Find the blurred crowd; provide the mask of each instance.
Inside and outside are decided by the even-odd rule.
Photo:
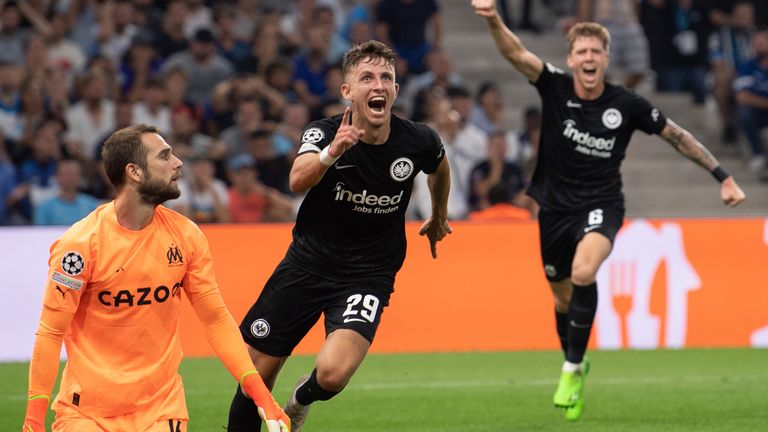
[[[398,56],[396,67],[400,93],[394,109],[398,115],[430,124],[443,139],[453,172],[449,209],[451,219],[532,218],[537,205],[523,193],[535,164],[541,118],[537,107],[524,107],[519,129],[512,129],[498,82],[470,83],[455,70],[453,57],[445,47],[441,2],[434,0],[0,0],[0,225],[71,225],[114,194],[100,160],[101,145],[112,132],[136,122],[156,125],[185,166],[181,197],[165,204],[200,223],[292,221],[301,198],[290,192],[287,178],[304,128],[312,120],[341,113],[347,104],[340,95],[342,54],[354,43],[378,38],[396,49]],[[722,118],[724,141],[733,142],[741,132],[750,144],[750,169],[765,170],[766,159],[760,132],[768,123],[768,34],[756,30],[766,22],[765,2],[678,0],[551,0],[535,4],[561,16],[562,28],[579,19],[598,20],[611,29],[617,50],[611,58],[615,67],[623,70],[625,85],[635,86],[653,69],[658,91],[689,91],[698,105],[713,95]],[[500,9],[511,28],[536,33],[545,28],[531,18],[532,1],[513,2],[523,7],[518,17],[505,0],[499,0]],[[425,177],[417,180],[408,216],[415,218],[427,217],[430,207]]]

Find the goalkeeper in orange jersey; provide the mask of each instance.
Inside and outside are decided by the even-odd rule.
[[[43,432],[49,399],[57,376],[62,342],[66,345],[68,360],[63,372],[59,392],[51,406],[56,413],[52,431],[69,432],[121,431],[150,432],[183,432],[187,430],[188,415],[181,378],[178,373],[182,352],[179,336],[182,292],[186,295],[205,329],[205,335],[228,370],[240,383],[244,393],[253,400],[269,432],[290,432],[290,420],[275,402],[249,358],[236,324],[225,305],[215,280],[212,256],[206,238],[193,222],[159,204],[180,194],[177,182],[181,174],[182,163],[153,126],[135,125],[115,132],[104,144],[103,158],[108,176],[117,189],[116,200],[103,205],[74,225],[51,246],[48,280],[44,295],[42,314],[30,363],[28,401],[23,432]]]

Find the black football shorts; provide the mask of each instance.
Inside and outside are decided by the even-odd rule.
[[[625,212],[623,206],[612,204],[599,204],[583,210],[568,212],[554,212],[542,210],[539,213],[539,227],[541,254],[545,273],[548,280],[554,282],[570,277],[577,244],[588,232],[597,232],[608,238],[612,244],[623,222]]]
[[[393,290],[394,276],[389,283],[381,278],[369,281],[343,282],[320,277],[305,271],[283,260],[278,266],[268,280],[260,296],[248,312],[240,325],[240,330],[246,343],[264,354],[279,357],[288,356],[318,320],[322,312],[325,316],[325,328],[326,336],[336,329],[350,329],[356,331],[369,341],[373,341],[383,310],[389,303],[390,294]]]

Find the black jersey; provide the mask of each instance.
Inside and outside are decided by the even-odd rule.
[[[404,226],[406,209],[412,192],[414,178],[419,171],[434,173],[444,156],[444,150],[438,135],[424,124],[402,119],[392,115],[390,136],[385,143],[378,145],[367,144],[361,141],[346,151],[327,171],[318,184],[309,190],[300,207],[293,233],[293,241],[286,256],[288,261],[310,273],[342,280],[351,280],[382,276],[392,279],[405,259],[406,242]],[[299,155],[309,152],[318,152],[332,142],[340,125],[342,114],[334,117],[312,122],[303,133]]]
[[[538,80],[535,85],[542,99],[542,127],[538,159],[528,192],[545,210],[556,211],[580,210],[598,203],[611,202],[623,208],[624,200],[620,167],[632,134],[637,128],[649,134],[660,133],[666,125],[666,117],[646,100],[623,87],[606,83],[604,92],[596,100],[581,100],[575,94],[573,77],[546,62]]]

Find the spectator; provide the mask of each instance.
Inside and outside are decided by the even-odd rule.
[[[380,39],[396,50],[398,55],[407,62],[409,73],[419,74],[425,71],[424,58],[431,49],[443,46],[443,30],[442,19],[438,4],[435,0],[381,0],[377,7],[377,32]],[[427,41],[426,33],[427,27],[431,27],[433,33],[431,41]]]
[[[346,38],[352,44],[360,43],[374,38],[374,30],[373,28],[376,17],[376,6],[380,0],[356,0],[354,5],[348,10],[340,31],[341,35]],[[360,33],[365,33],[366,37],[360,38]]]
[[[495,82],[488,81],[481,84],[478,90],[475,103],[470,116],[470,121],[475,125],[488,134],[504,129],[504,116],[503,103],[499,87]]]
[[[326,32],[319,28],[312,28],[307,30],[306,48],[299,55],[295,57],[293,64],[293,86],[301,101],[306,104],[311,108],[315,108],[319,106],[321,96],[326,92],[325,75],[332,65],[327,61],[330,45],[329,37]]]
[[[168,4],[162,19],[162,24],[161,29],[156,39],[156,47],[160,57],[166,59],[179,52],[185,51],[189,45],[184,33],[184,22],[189,13],[185,0],[171,0]]]
[[[427,68],[425,72],[409,79],[403,88],[399,98],[400,103],[408,113],[413,113],[417,94],[427,89],[434,87],[438,87],[446,91],[451,87],[458,87],[463,85],[464,80],[454,69],[451,54],[442,48],[435,48],[428,53],[425,60]]]
[[[710,38],[710,57],[713,82],[713,95],[717,103],[722,125],[722,142],[734,144],[737,139],[737,133],[734,104],[733,81],[736,75],[736,71],[741,69],[745,64],[753,58],[750,42],[750,36],[754,29],[754,9],[750,2],[742,0],[733,5],[732,13],[726,17],[726,24]]]
[[[259,181],[269,188],[273,188],[285,195],[290,195],[291,191],[289,185],[289,176],[292,164],[292,160],[285,154],[279,154],[275,149],[273,133],[266,129],[258,129],[250,134],[247,145],[248,153],[254,158],[258,175]]]
[[[64,13],[56,13],[51,20],[51,31],[48,38],[47,57],[47,65],[64,73],[67,78],[67,83],[72,83],[76,77],[83,72],[86,64],[86,54],[83,50],[80,45],[67,38],[69,30],[68,16]]]
[[[644,0],[641,5],[641,20],[649,43],[651,66],[657,74],[656,89],[660,92],[690,92],[693,96],[695,105],[704,105],[708,91],[706,81],[709,63],[707,45],[712,28],[710,24],[708,5],[702,0]]]
[[[98,40],[100,47],[100,53],[104,56],[109,59],[112,65],[116,66],[120,64],[121,60],[130,47],[133,39],[139,32],[139,28],[132,21],[134,13],[134,7],[131,1],[127,0],[114,0],[105,3],[100,17],[98,31]]]
[[[7,203],[10,195],[14,189],[16,184],[16,169],[9,156],[6,147],[5,139],[0,139],[0,226],[8,225],[12,223],[11,212]]]
[[[277,58],[266,66],[265,73],[265,81],[267,85],[284,95],[286,100],[289,102],[299,101],[299,97],[294,89],[292,85],[293,72],[293,68],[291,63],[283,58]]]
[[[532,12],[532,0],[522,0],[521,7],[521,17],[519,23],[513,23],[513,15],[510,11],[507,0],[499,0],[497,3],[498,9],[503,21],[510,29],[527,30],[538,34],[541,30],[540,26],[534,23],[531,16]]]
[[[197,116],[202,110],[187,98],[187,76],[184,70],[180,68],[173,68],[164,72],[164,81],[167,97],[167,105],[172,111],[181,107],[185,107],[193,111]]]
[[[266,77],[266,70],[268,65],[279,58],[281,50],[281,45],[279,27],[276,23],[268,21],[262,21],[254,30],[250,43],[250,52],[236,64],[237,71],[256,74],[262,77]]]
[[[65,114],[68,130],[65,138],[68,154],[81,160],[90,160],[103,136],[110,132],[114,131],[115,106],[113,102],[106,98],[107,86],[107,79],[103,72],[93,69],[80,77],[79,85],[81,100],[67,109]]]
[[[22,75],[22,68],[15,64],[5,63],[0,63],[0,130],[5,138],[15,142],[21,139],[24,132],[24,110],[21,91]]]
[[[119,68],[119,78],[121,89],[121,96],[133,101],[141,100],[147,88],[147,83],[156,77],[159,73],[162,60],[156,54],[154,46],[154,40],[150,35],[144,34],[139,34],[133,38],[132,43],[123,58]]]
[[[229,222],[229,196],[226,184],[222,181],[214,177],[215,167],[211,160],[203,157],[198,157],[190,160],[189,177],[185,176],[179,184],[181,194],[179,198],[166,202],[166,206],[183,214],[197,223],[224,223]]]
[[[221,133],[219,137],[227,146],[227,155],[234,156],[247,151],[247,143],[252,132],[262,128],[264,118],[262,105],[259,100],[252,98],[246,98],[239,101],[235,115],[235,124]]]
[[[7,201],[9,207],[14,207],[25,223],[31,222],[34,208],[41,202],[57,194],[57,186],[54,178],[58,161],[61,157],[61,143],[58,137],[61,127],[57,120],[48,120],[38,129],[32,142],[32,154],[22,161],[17,172],[17,182],[15,188],[10,194]]]
[[[258,181],[255,161],[250,155],[242,154],[230,159],[229,166],[230,178],[232,185],[229,190],[230,214],[230,221],[234,223],[251,223],[271,221],[289,221],[292,213],[292,201],[273,189],[267,187]]]
[[[453,158],[459,172],[469,173],[472,168],[483,159],[487,151],[488,141],[488,137],[485,132],[469,121],[473,104],[470,92],[465,87],[459,86],[457,87],[449,87],[446,93],[450,102],[452,110],[459,114],[459,118],[458,129],[455,141],[457,154]]]
[[[140,123],[151,125],[159,129],[163,136],[167,136],[172,133],[171,112],[169,108],[166,104],[167,98],[167,93],[166,88],[160,80],[156,79],[149,79],[146,84],[141,100],[133,104],[132,111],[133,122],[137,124]]]
[[[216,45],[220,54],[234,65],[237,64],[249,55],[251,48],[247,38],[241,39],[235,32],[236,10],[233,5],[225,3],[217,3],[213,11],[215,25],[214,30],[216,38]]]
[[[275,151],[279,154],[288,156],[292,160],[296,155],[298,151],[300,142],[305,126],[311,122],[308,108],[304,105],[300,103],[293,103],[286,106],[282,120],[278,124],[274,134],[276,144]],[[341,110],[332,112],[334,115],[343,112],[343,107]],[[287,143],[291,147],[284,147]],[[332,106],[326,104],[326,108]]]
[[[100,203],[97,198],[77,191],[82,181],[80,165],[76,159],[63,159],[58,163],[56,171],[56,180],[58,187],[58,195],[43,201],[34,208],[34,225],[71,225],[83,218],[98,207]]]
[[[427,92],[426,101],[427,124],[437,132],[444,146],[445,156],[450,164],[450,192],[447,205],[448,218],[452,220],[465,219],[469,210],[467,201],[469,176],[472,165],[466,157],[475,157],[462,149],[462,142],[458,140],[459,132],[461,128],[461,118],[459,113],[452,109],[450,101],[442,89],[436,88]],[[409,205],[409,217],[413,218],[426,219],[431,213],[431,199],[427,183],[427,175],[420,171],[414,181],[413,195]]]
[[[764,174],[768,174],[766,162],[766,151],[761,138],[761,129],[768,127],[768,31],[764,30],[752,34],[751,42],[755,55],[754,59],[746,63],[739,71],[738,76],[734,82],[734,88],[737,105],[738,122],[746,137],[750,147],[751,157],[748,163],[748,169],[753,172],[764,171]]]
[[[521,169],[515,164],[506,160],[506,153],[507,145],[505,132],[499,131],[489,135],[487,159],[476,165],[472,170],[470,176],[470,183],[468,199],[471,210],[481,210],[487,208],[491,205],[489,192],[493,186],[500,185],[508,192],[511,198],[510,202],[518,207],[526,209],[530,212],[535,214],[536,208],[535,202],[529,197],[524,192],[527,185]]]
[[[32,22],[38,30],[47,33],[47,24],[38,13],[25,2],[9,1],[5,1],[0,6],[0,62],[19,65],[23,64],[25,48],[31,31],[29,29],[21,27],[22,13]]]
[[[215,139],[201,132],[199,128],[200,122],[195,113],[188,107],[183,105],[174,109],[171,114],[172,133],[167,136],[167,141],[172,147],[176,155],[183,160],[193,160],[199,158],[211,159],[216,164],[221,165],[220,172],[223,173],[223,163],[226,157],[226,145],[222,142]],[[217,175],[217,177],[223,177],[223,175]]]
[[[532,216],[531,212],[526,209],[517,206],[513,204],[511,195],[504,184],[499,183],[491,187],[488,193],[488,200],[490,205],[484,209],[472,211],[469,215],[468,219],[473,221],[492,222],[503,222],[525,220],[531,220]]]
[[[317,26],[321,28],[326,35],[329,45],[328,54],[326,59],[329,64],[335,64],[341,62],[345,52],[350,48],[350,43],[341,35],[336,26],[334,11],[330,6],[316,6],[313,12],[313,16]]]
[[[210,8],[206,4],[207,2],[203,0],[185,0],[188,10],[184,20],[184,34],[187,39],[193,39],[198,31],[202,29],[209,29],[213,28],[213,14]]]
[[[163,71],[166,72],[176,68],[183,70],[187,80],[187,91],[186,98],[198,106],[201,107],[210,101],[210,93],[218,82],[228,78],[235,72],[231,63],[220,55],[216,53],[214,36],[209,29],[200,29],[195,34],[188,49],[172,55],[163,66]]]
[[[341,93],[341,86],[343,83],[343,72],[340,64],[336,64],[328,69],[325,76],[326,92],[320,98],[320,103],[316,109],[312,110],[311,120],[316,120],[332,116],[343,112],[348,103],[343,97]]]
[[[523,171],[526,181],[530,180],[534,169],[537,157],[541,132],[541,110],[537,107],[529,106],[524,110],[523,117],[523,129],[518,132],[511,131],[507,133],[506,141],[507,145],[506,160],[514,163],[520,167]]]

